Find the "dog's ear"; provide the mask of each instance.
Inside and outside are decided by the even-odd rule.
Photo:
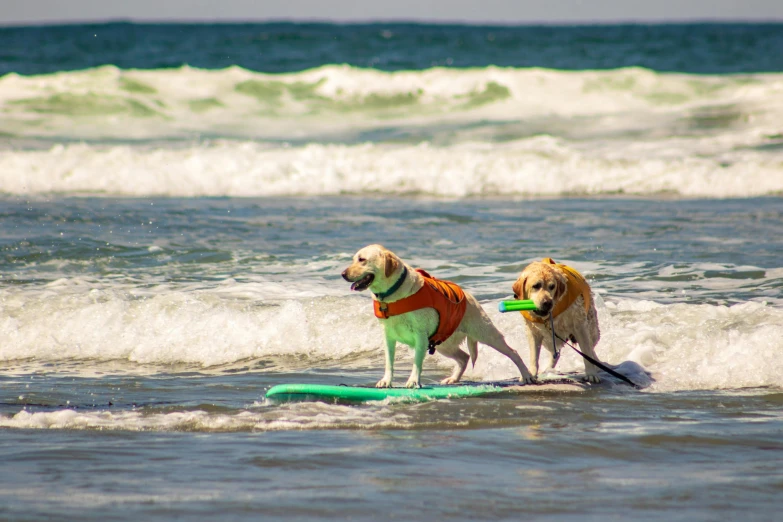
[[[398,267],[399,263],[395,255],[388,251],[384,252],[385,262],[385,275],[387,278],[391,276]]]
[[[567,292],[568,279],[564,274],[559,271],[555,271],[555,275],[556,287],[555,293],[553,297],[555,302],[558,302]]]
[[[527,280],[526,275],[524,278],[520,278],[512,285],[512,289],[514,293],[515,298],[519,300],[523,300],[527,298],[525,288]]]
[[[528,292],[527,283],[528,279],[531,274],[531,268],[529,264],[519,275],[512,287],[516,299],[521,300],[528,299]]]

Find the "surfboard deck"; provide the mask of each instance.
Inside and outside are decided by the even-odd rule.
[[[521,384],[516,380],[481,382],[464,382],[454,385],[427,385],[420,388],[377,388],[369,386],[330,385],[314,384],[288,384],[276,385],[267,391],[266,398],[274,402],[310,402],[314,401],[329,402],[345,402],[358,403],[384,400],[390,398],[400,398],[414,402],[442,399],[451,399],[486,396],[496,394],[506,394],[546,392],[583,392],[591,386],[567,375],[556,378],[546,379],[534,384]]]

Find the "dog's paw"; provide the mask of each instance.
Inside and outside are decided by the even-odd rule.
[[[391,386],[391,382],[388,378],[383,378],[377,382],[375,386],[377,388],[390,388]]]
[[[597,374],[586,373],[585,379],[587,382],[597,384],[601,382],[601,380],[598,376]]]
[[[418,381],[413,379],[409,379],[406,384],[406,388],[420,388],[420,385]]]
[[[457,384],[459,381],[459,379],[451,377],[449,377],[440,381],[440,384],[444,385],[448,385]]]
[[[533,384],[537,382],[536,377],[532,375],[529,374],[520,376],[519,381],[520,384]]]

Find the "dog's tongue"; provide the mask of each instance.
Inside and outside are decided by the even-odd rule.
[[[352,291],[356,291],[356,288],[359,283],[358,281],[356,282],[355,282],[351,285],[351,289]]]

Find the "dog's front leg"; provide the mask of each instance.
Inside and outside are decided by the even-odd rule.
[[[416,346],[414,346],[414,361],[412,370],[409,378],[406,384],[406,388],[419,388],[423,362],[425,356],[428,348],[428,338],[425,336],[419,336],[416,341]]]
[[[385,360],[385,372],[383,378],[375,384],[377,388],[388,388],[392,387],[393,377],[393,372],[396,344],[396,340],[391,338],[387,334],[385,341],[386,341]]]
[[[542,336],[534,332],[532,328],[528,326],[526,329],[530,351],[530,362],[529,360],[531,374],[535,377],[538,375],[539,365],[539,358],[543,340]]]
[[[549,334],[541,341],[539,345],[544,347],[549,352],[549,356],[548,360],[540,371],[539,373],[543,375],[554,370],[560,356],[555,355],[560,353],[563,347],[563,343],[558,339],[554,345],[552,345],[551,330],[549,330]]]

